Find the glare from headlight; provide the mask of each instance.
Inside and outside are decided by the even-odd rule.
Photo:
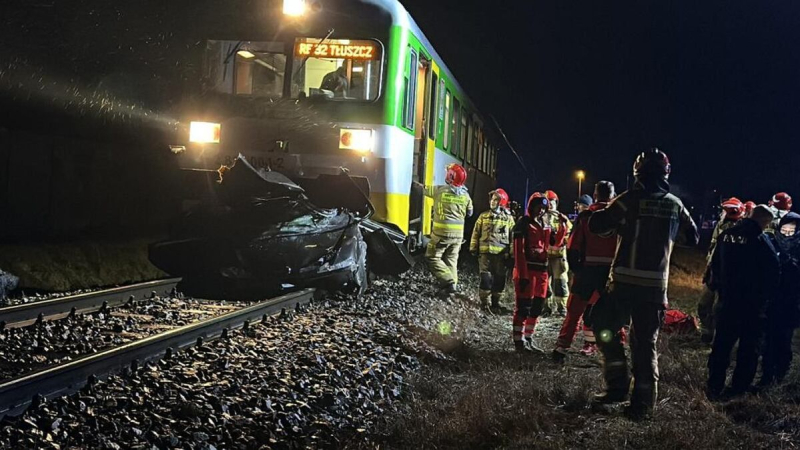
[[[304,15],[306,11],[306,0],[284,0],[283,5],[283,13],[288,16],[296,17]]]
[[[189,141],[192,143],[197,143],[204,144],[213,143],[217,144],[220,142],[221,124],[217,123],[203,122],[196,122],[192,121],[190,125]]]
[[[369,129],[340,129],[340,135],[339,148],[343,150],[353,150],[361,152],[368,152],[373,150],[373,130]]]

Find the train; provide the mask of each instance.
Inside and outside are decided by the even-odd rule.
[[[488,207],[488,194],[496,185],[498,155],[504,145],[501,132],[487,116],[482,115],[410,14],[398,0],[269,0],[261,3],[242,28],[228,25],[206,30],[207,39],[198,46],[202,51],[201,78],[196,91],[188,93],[172,110],[178,121],[169,147],[181,168],[192,174],[216,170],[242,155],[253,167],[278,171],[312,192],[311,197],[324,206],[335,206],[343,194],[336,187],[313,181],[345,170],[368,197],[374,210],[372,219],[406,235],[409,249],[421,248],[431,230],[432,199],[424,197],[424,186],[443,184],[446,164],[459,163],[468,170],[468,185],[478,211]],[[202,191],[209,181],[195,182]]]

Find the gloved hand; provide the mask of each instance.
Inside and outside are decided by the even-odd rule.
[[[517,283],[520,290],[525,290],[530,284],[530,280],[526,278],[520,278]]]

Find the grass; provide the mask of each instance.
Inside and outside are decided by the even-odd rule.
[[[147,254],[147,246],[152,240],[141,238],[137,239],[100,242],[96,241],[41,244],[0,244],[0,269],[4,270],[20,277],[20,289],[28,291],[69,291],[79,289],[110,286],[165,277],[165,274],[150,264]]]
[[[659,343],[661,376],[659,400],[655,420],[645,423],[632,423],[619,413],[603,414],[593,412],[589,406],[591,397],[600,389],[601,379],[598,361],[570,353],[566,366],[558,366],[545,357],[519,356],[511,351],[509,317],[486,317],[483,321],[455,325],[466,329],[464,344],[449,358],[429,362],[411,382],[411,391],[399,412],[389,415],[368,441],[357,443],[353,447],[425,448],[650,449],[721,448],[730,449],[793,448],[800,444],[800,377],[795,369],[782,387],[725,403],[710,403],[704,396],[708,348],[702,345],[697,336],[662,335]],[[700,280],[705,263],[702,254],[689,250],[678,250],[675,255],[670,286],[670,305],[694,314],[696,300],[700,294]],[[561,319],[544,319],[538,331],[542,348],[552,348]]]

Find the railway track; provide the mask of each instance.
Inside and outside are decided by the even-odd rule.
[[[127,367],[160,357],[203,340],[216,338],[227,330],[240,327],[252,321],[262,319],[311,300],[315,290],[308,289],[270,299],[221,315],[173,329],[117,347],[102,351],[59,365],[26,375],[0,384],[0,417],[21,413],[32,402],[75,392],[92,380],[104,377],[122,370]],[[178,280],[165,280],[159,284],[145,283],[130,287],[126,293],[123,288],[104,299],[100,291],[73,297],[93,296],[93,299],[74,299],[72,305],[65,297],[54,303],[44,301],[36,303],[50,303],[54,309],[47,310],[40,305],[36,308],[27,308],[27,315],[17,311],[4,316],[17,320],[9,323],[16,324],[30,322],[32,315],[50,317],[66,314],[80,304],[89,310],[103,308],[103,302],[111,301],[122,303],[132,296],[146,295],[156,289],[171,291]]]
[[[65,317],[71,313],[84,313],[123,304],[133,299],[140,299],[157,294],[170,293],[182,279],[173,278],[142,283],[58,298],[14,305],[0,308],[0,327],[22,327],[43,319],[51,320]]]

